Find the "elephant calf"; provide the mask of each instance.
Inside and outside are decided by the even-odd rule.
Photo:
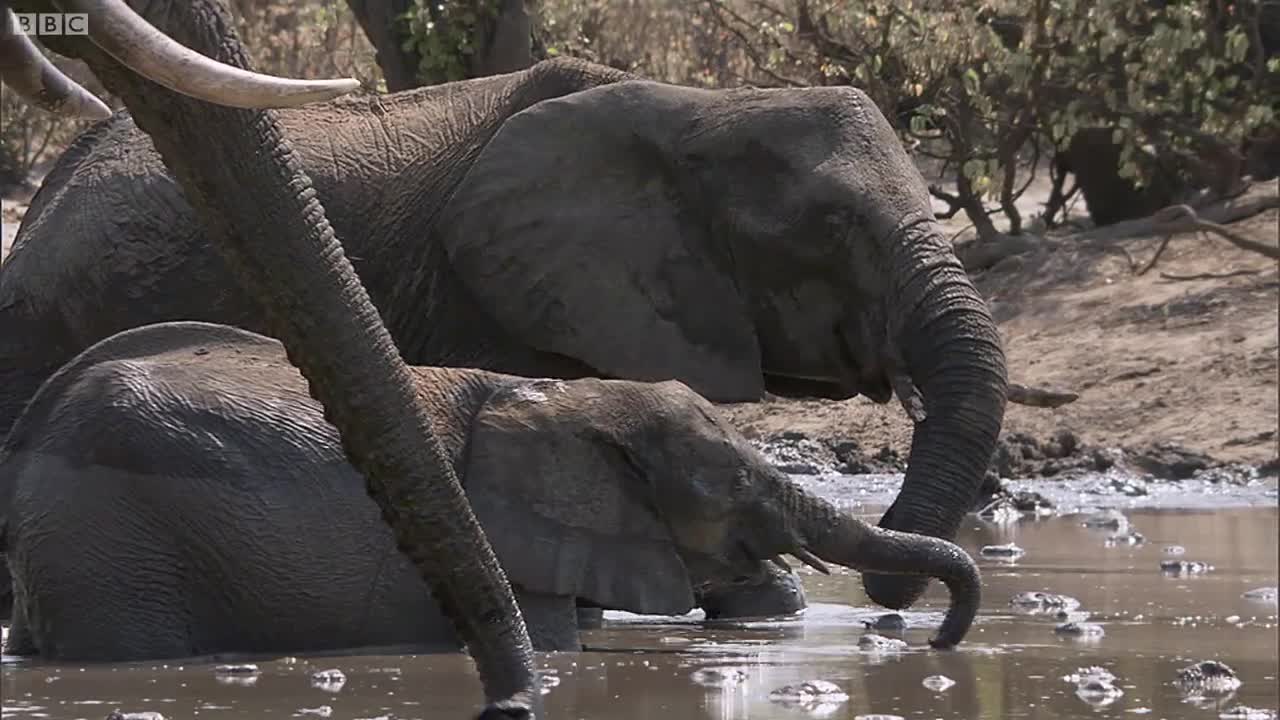
[[[453,629],[377,514],[359,474],[347,463],[335,430],[277,341],[232,327],[178,321],[112,335],[72,360],[43,385],[0,450],[0,548],[6,552],[15,592],[9,652],[68,660],[139,660],[225,653],[281,653],[380,647],[457,648]],[[701,590],[760,572],[785,552],[821,568],[823,560],[863,570],[939,577],[950,587],[953,602],[934,644],[948,647],[962,640],[978,608],[979,574],[970,556],[948,541],[869,527],[801,489],[775,470],[699,396],[680,383],[533,380],[475,370],[414,368],[420,391],[475,510],[515,588],[535,645],[542,649],[577,649],[576,603],[661,615],[687,612]]]

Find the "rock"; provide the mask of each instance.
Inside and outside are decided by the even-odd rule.
[[[1071,431],[1067,429],[1059,429],[1054,435],[1051,441],[1043,445],[1041,451],[1045,457],[1055,459],[1067,458],[1075,454],[1080,448],[1079,438]]]
[[[339,692],[345,684],[346,680],[345,674],[340,669],[327,669],[311,673],[310,686],[330,692]]]
[[[1280,456],[1258,466],[1257,471],[1260,477],[1271,477],[1280,476]]]
[[[1077,697],[1095,708],[1105,707],[1113,703],[1124,694],[1121,688],[1111,683],[1094,679],[1090,679],[1077,685],[1076,692]]]
[[[1056,504],[1051,500],[1038,492],[1032,491],[1020,490],[1011,494],[1011,498],[1015,508],[1021,511],[1034,513],[1043,510],[1051,510],[1056,509]]]
[[[722,688],[740,685],[748,679],[747,673],[743,669],[736,667],[727,667],[723,668],[705,668],[697,670],[690,674],[690,678],[694,683],[704,687],[713,687]]]
[[[1179,576],[1202,574],[1212,571],[1213,567],[1204,562],[1180,560],[1164,560],[1160,562],[1160,570],[1164,573],[1172,575]]]
[[[1016,559],[1024,555],[1026,551],[1013,543],[999,545],[991,545],[983,546],[980,551],[980,555],[985,558]]]
[[[865,651],[880,652],[888,652],[904,650],[908,647],[907,643],[903,640],[894,638],[890,638],[880,635],[872,633],[868,633],[859,638],[858,644],[859,648]]]
[[[1124,531],[1111,534],[1105,539],[1104,543],[1107,547],[1124,546],[1137,546],[1145,543],[1145,537],[1140,533],[1132,529],[1128,529]]]
[[[907,625],[905,618],[897,613],[888,613],[878,617],[872,621],[863,621],[864,626],[870,629],[899,632],[906,629]]]
[[[797,684],[785,686],[769,693],[769,700],[785,707],[801,710],[812,714],[816,711],[824,717],[850,698],[840,686],[826,680],[812,680]]]
[[[1095,681],[1107,683],[1114,683],[1116,680],[1116,676],[1108,670],[1099,666],[1087,666],[1089,667],[1078,668],[1076,672],[1063,677],[1063,681],[1078,685],[1090,681]]]
[[[1205,454],[1171,443],[1155,443],[1131,453],[1129,459],[1130,464],[1160,479],[1169,480],[1181,480],[1190,479],[1196,472],[1216,465],[1215,461]]]
[[[1228,695],[1238,689],[1242,684],[1234,670],[1224,663],[1215,660],[1199,661],[1178,671],[1174,684],[1186,696],[1199,696]]]
[[[1128,529],[1129,525],[1128,519],[1123,513],[1118,510],[1112,509],[1105,509],[1086,517],[1083,522],[1084,527],[1103,529],[1110,529],[1118,532]]]

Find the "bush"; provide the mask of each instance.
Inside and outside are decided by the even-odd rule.
[[[1280,100],[1280,62],[1264,44],[1264,29],[1277,25],[1277,3],[1134,0],[993,0],[965,4],[925,0],[840,0],[776,4],[705,0],[707,10],[745,49],[766,81],[852,84],[863,88],[898,126],[906,142],[922,154],[939,158],[955,177],[956,195],[935,192],[965,211],[982,236],[995,234],[986,203],[996,201],[1016,234],[1022,219],[1013,203],[1020,194],[1019,175],[1034,174],[1043,156],[1067,149],[1081,129],[1106,128],[1118,149],[1117,174],[1140,189],[1165,166],[1192,185],[1225,188],[1239,177],[1243,144],[1274,132]]]

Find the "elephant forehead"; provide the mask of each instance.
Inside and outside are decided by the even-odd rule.
[[[467,450],[464,481],[468,495],[474,498],[473,504],[504,505],[513,511],[551,521],[565,528],[607,534],[667,538],[663,524],[653,512],[649,484],[622,450],[596,427],[610,420],[573,401],[563,382],[527,383],[499,394],[476,416]]]

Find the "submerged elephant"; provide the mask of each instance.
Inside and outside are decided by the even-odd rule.
[[[885,527],[951,539],[976,496],[1002,423],[1007,391],[1005,359],[996,327],[931,211],[927,187],[890,126],[864,92],[849,88],[703,90],[638,80],[610,68],[558,59],[522,72],[387,95],[348,98],[278,113],[297,154],[404,357],[413,364],[479,368],[532,377],[680,380],[713,401],[757,400],[764,392],[844,398],[860,393],[883,403],[896,394],[917,423],[903,489],[880,523]],[[63,155],[32,202],[10,258],[0,271],[0,434],[47,375],[87,346],[123,329],[166,320],[203,320],[271,334],[253,300],[243,294],[148,141],[127,116],[119,114],[84,133]],[[865,578],[872,600],[895,609],[914,602],[924,584],[870,574]]]
[[[87,350],[50,379],[20,418],[0,453],[0,540],[15,582],[15,620],[8,651],[66,660],[130,660],[235,652],[288,652],[396,645],[457,647],[450,628],[365,496],[364,483],[344,457],[337,435],[277,341],[227,326],[180,322],[125,331]],[[682,384],[599,380],[536,380],[474,370],[419,367],[414,378],[473,506],[519,595],[531,637],[544,649],[577,648],[576,600],[642,613],[681,613],[691,609],[699,587],[758,572],[787,552],[821,568],[823,560],[855,568],[939,577],[951,590],[952,605],[933,644],[948,647],[962,640],[977,610],[981,583],[973,559],[949,541],[870,527],[799,488],[775,469],[702,398]]]

